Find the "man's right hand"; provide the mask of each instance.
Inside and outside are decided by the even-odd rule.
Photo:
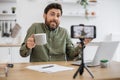
[[[35,47],[36,43],[35,45],[34,34],[32,34],[27,40],[26,47],[27,45],[27,48],[31,49]]]

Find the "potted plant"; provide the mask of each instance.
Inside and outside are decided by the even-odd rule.
[[[16,8],[16,7],[12,7],[11,9],[13,14],[14,12],[15,14]]]
[[[78,2],[82,7],[83,5],[83,7],[85,10],[85,17],[88,18],[88,13],[89,15],[87,8],[88,3],[87,0],[78,0],[77,4]]]

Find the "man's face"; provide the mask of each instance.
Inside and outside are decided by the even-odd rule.
[[[51,30],[55,30],[59,25],[60,23],[61,11],[58,9],[50,9],[47,14],[44,14],[45,23]]]

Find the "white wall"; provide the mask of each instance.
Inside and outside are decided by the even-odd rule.
[[[37,22],[43,22],[44,21],[42,16],[44,8],[45,4],[46,6],[46,1],[40,0],[17,0],[17,17],[18,19],[17,20],[20,25],[21,25],[22,29],[22,40],[23,40],[26,34],[27,29],[31,26],[32,23]]]
[[[87,24],[91,24],[96,25],[97,29],[97,38],[92,41],[98,41],[109,40],[106,38],[111,32],[112,34],[119,33],[120,35],[120,23],[119,25],[120,18],[119,13],[120,15],[120,0],[96,0],[98,1],[95,7],[96,9],[96,18],[92,18],[88,19],[88,20],[82,17],[75,17],[71,16],[73,17],[63,16],[61,19],[61,24],[60,24],[61,26],[66,28],[70,33],[70,26],[74,24],[82,24],[80,23]],[[22,29],[22,42],[26,34],[27,29],[29,28],[32,23],[37,22],[44,22],[42,15],[43,13],[44,8],[48,3],[49,0],[17,0],[17,20],[20,25],[21,25]],[[67,9],[70,11],[75,9],[72,7],[71,7]],[[119,57],[117,53],[117,56],[115,56],[120,58],[120,54]],[[73,39],[73,42],[77,41],[75,40]],[[78,41],[80,40],[76,40]]]
[[[97,28],[97,36],[96,40],[99,40],[100,41],[105,39],[105,36],[109,34],[110,33],[120,33],[118,30],[119,30],[119,25],[120,27],[119,20],[120,22],[119,18],[120,19],[119,13],[120,15],[120,8],[119,10],[120,4],[120,0],[98,0],[97,5],[95,6],[97,10],[96,12],[97,16],[98,17],[89,19],[88,20],[82,17],[71,17],[63,16],[61,22],[61,26],[67,28],[69,32],[70,28],[70,26],[73,24],[78,24],[82,23],[87,24],[95,24]],[[23,38],[25,35],[26,31],[31,24],[35,22],[42,22],[44,21],[42,16],[44,8],[48,3],[49,2],[46,2],[50,0],[44,0],[46,1],[40,0],[17,0],[17,17],[18,23],[22,26],[23,32]],[[70,10],[73,8],[71,6],[71,9],[67,9]]]

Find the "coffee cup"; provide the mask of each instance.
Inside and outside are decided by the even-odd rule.
[[[37,33],[39,34],[34,34],[35,42],[36,45],[45,45],[47,42],[46,37],[46,33]]]

